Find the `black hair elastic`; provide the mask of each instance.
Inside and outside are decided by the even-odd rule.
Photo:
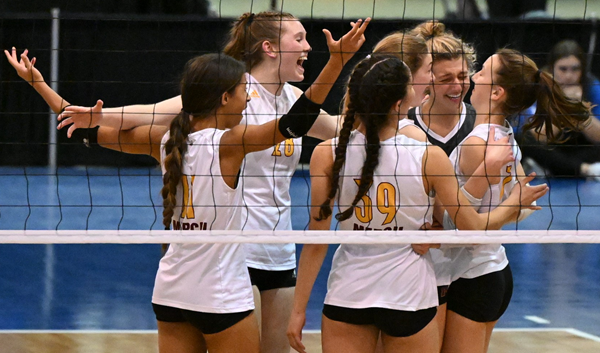
[[[541,76],[542,72],[543,71],[538,69],[534,76],[534,79],[535,83],[539,83],[540,81]]]

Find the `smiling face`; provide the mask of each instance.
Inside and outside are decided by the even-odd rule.
[[[471,103],[475,109],[479,114],[486,114],[493,110],[497,103],[494,98],[493,93],[494,89],[493,80],[493,74],[498,68],[497,66],[501,64],[496,54],[486,60],[481,69],[472,76],[472,80],[475,85],[471,95]]]
[[[426,93],[427,89],[433,81],[435,77],[432,71],[432,58],[431,54],[423,55],[423,64],[413,74],[413,86],[415,94],[413,99],[412,106],[417,106],[424,100]]]
[[[433,63],[433,73],[435,77],[432,87],[432,94],[433,104],[442,111],[447,111],[450,113],[456,113],[460,106],[469,87],[469,74],[467,62],[461,58],[437,61]]]
[[[308,57],[308,52],[312,50],[306,39],[306,32],[302,24],[297,20],[284,20],[282,23],[282,34],[278,44],[273,44],[274,50],[277,52],[279,60],[277,62],[281,82],[298,82],[304,80],[304,69],[302,65]]]

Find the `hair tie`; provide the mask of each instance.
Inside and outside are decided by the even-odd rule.
[[[542,70],[538,69],[534,76],[534,79],[535,83],[539,83],[540,82],[541,74],[542,74]]]
[[[191,113],[187,111],[182,108],[181,111],[183,113],[189,115],[193,115]]]
[[[255,15],[256,14],[252,13],[248,16],[247,26],[250,26],[254,19]]]
[[[374,67],[381,63],[385,62],[391,59],[392,58],[387,58],[380,60],[376,62],[367,70],[363,76],[363,77],[367,75],[370,71],[374,69]]]
[[[371,59],[371,54],[369,54],[364,58],[367,59]]]

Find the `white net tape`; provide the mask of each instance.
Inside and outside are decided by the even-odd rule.
[[[331,231],[262,231],[258,230],[230,231],[217,230],[209,231],[124,230],[3,230],[0,233],[0,243],[11,244],[42,244],[61,243],[65,244],[92,243],[139,244],[152,243],[268,243],[361,244],[395,244],[428,243],[459,244],[516,243],[600,243],[600,230],[508,230],[486,231],[458,231],[454,230],[438,231]]]

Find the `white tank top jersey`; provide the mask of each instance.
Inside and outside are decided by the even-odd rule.
[[[421,256],[414,252],[410,245],[364,245],[342,244],[335,253],[328,281],[328,290],[325,300],[326,304],[350,308],[387,308],[397,310],[414,311],[438,306],[437,292],[433,265],[428,254]],[[425,222],[431,222],[434,200],[425,193],[422,177],[422,159],[428,144],[414,140],[402,135],[397,136],[381,142],[380,162],[374,173],[373,183],[367,194],[359,203],[352,217],[338,224],[341,230],[418,230]],[[340,174],[340,185],[338,205],[350,205],[355,197],[362,168],[366,155],[365,147],[366,139],[362,133],[353,130],[349,141],[346,162]],[[366,203],[374,206],[365,208]]]
[[[445,255],[452,259],[452,281],[461,278],[475,278],[483,275],[502,270],[509,264],[504,247],[500,244],[486,244],[467,247],[446,249]],[[501,182],[490,186],[482,199],[478,212],[484,213],[494,209],[509,196],[512,189],[517,182],[517,167],[520,163],[522,156],[521,152],[514,138],[512,126],[507,121],[505,126],[493,124],[478,124],[465,140],[472,136],[480,138],[483,142],[487,142],[489,130],[492,126],[495,127],[495,138],[499,139],[508,136],[515,159],[501,168]],[[461,170],[458,162],[464,141],[453,151],[449,159],[452,162],[461,188],[468,179]]]
[[[180,244],[172,243],[160,262],[153,293],[152,303],[206,313],[234,313],[254,309],[253,294],[245,259],[244,248],[239,244]],[[222,180],[219,156],[219,143],[224,130],[204,129],[188,135],[188,150],[184,157],[183,166],[184,177],[177,189],[177,206],[174,210],[172,229],[193,230],[239,230],[241,221],[241,191],[238,184],[237,189],[232,189]],[[164,145],[168,138],[169,132],[162,139],[161,160],[165,157]]]
[[[291,230],[291,199],[289,191],[292,177],[299,162],[301,151],[301,138],[287,140],[265,150],[246,155],[241,171],[240,186],[243,193],[242,229],[261,230]],[[297,99],[293,87],[286,82],[280,96],[275,96],[269,92],[249,74],[247,74],[247,91],[251,99],[244,113],[240,125],[259,125],[281,117],[288,112]],[[252,268],[277,271],[292,269],[296,268],[295,244],[249,244],[244,244],[247,257],[247,266]]]

